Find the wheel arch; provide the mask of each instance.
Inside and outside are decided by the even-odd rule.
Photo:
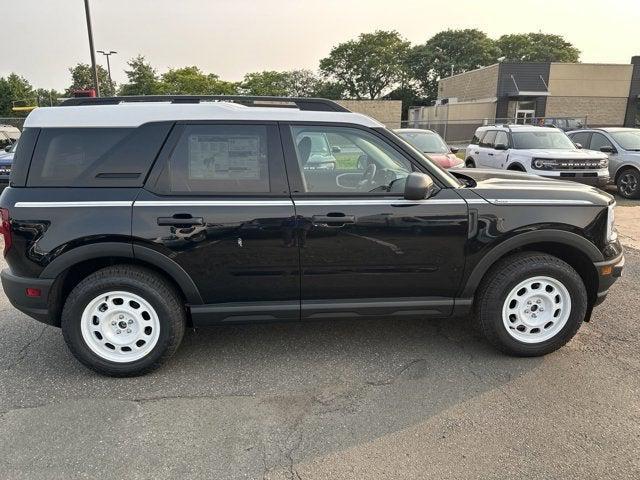
[[[546,230],[521,233],[497,245],[478,262],[470,273],[462,290],[460,298],[465,299],[474,298],[477,289],[493,265],[500,260],[510,255],[524,251],[539,252],[546,253],[557,257],[566,262],[576,270],[582,279],[587,290],[589,301],[591,305],[596,302],[598,283],[598,275],[594,262],[604,261],[602,254],[595,245],[583,237],[574,233],[561,230]]]
[[[186,303],[197,305],[203,303],[199,291],[190,276],[177,263],[151,248],[128,243],[112,242],[101,242],[77,247],[59,256],[44,269],[40,277],[54,280],[49,296],[49,309],[59,322],[64,300],[69,293],[83,278],[100,269],[111,265],[122,264],[136,265],[148,268],[160,274],[170,282]]]
[[[614,183],[617,183],[618,179],[622,172],[629,169],[633,169],[640,173],[640,166],[636,164],[632,163],[627,163],[620,165],[617,169],[613,179]]]
[[[516,171],[527,172],[526,168],[518,161],[514,161],[508,165],[507,170]]]

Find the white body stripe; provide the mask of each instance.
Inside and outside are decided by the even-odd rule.
[[[67,208],[90,207],[130,207],[133,205],[133,201],[63,201],[59,202],[15,202],[15,208]]]
[[[394,199],[344,199],[306,200],[183,200],[135,201],[89,201],[31,202],[16,202],[14,206],[18,208],[79,208],[102,207],[129,207],[133,206],[148,207],[197,207],[201,206],[224,207],[237,207],[241,206],[256,207],[289,206],[297,205],[302,206],[338,206],[342,205],[355,206],[380,205],[435,205],[478,204],[492,203],[498,205],[545,205],[549,206],[594,205],[590,200],[553,199],[479,199],[436,199],[416,200]]]

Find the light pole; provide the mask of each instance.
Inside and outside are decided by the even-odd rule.
[[[111,90],[115,89],[113,87],[113,82],[111,77],[110,64],[110,58],[109,58],[112,54],[116,54],[119,52],[113,51],[108,51],[98,50],[97,53],[100,53],[106,57],[108,73],[109,81],[111,89]]]
[[[91,57],[93,78],[95,92],[98,97],[100,96],[96,62],[95,58],[95,54],[93,40],[93,35],[91,23],[90,9],[88,0],[84,0],[86,19],[89,41],[90,53]]]

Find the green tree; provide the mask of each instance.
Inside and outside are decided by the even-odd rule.
[[[316,85],[315,90],[312,96],[320,98],[332,99],[336,100],[344,98],[345,94],[345,88],[343,84],[339,82],[329,81],[323,80],[319,80],[318,84]]]
[[[143,55],[138,55],[127,62],[130,69],[124,71],[128,79],[127,83],[120,86],[119,95],[152,95],[161,94],[162,88],[159,79],[155,70],[145,59]]]
[[[501,52],[496,43],[483,32],[476,29],[464,29],[462,30],[446,30],[435,35],[426,42],[427,48],[431,50],[430,54],[433,62],[433,68],[438,78],[449,76],[490,65],[497,62]]]
[[[436,56],[434,51],[429,45],[418,45],[411,48],[406,56],[405,65],[405,69],[410,80],[415,86],[414,90],[416,95],[432,100],[437,98],[438,82],[438,78],[437,73],[434,69],[435,59]]]
[[[575,63],[579,61],[580,51],[560,35],[539,33],[526,33],[524,34],[511,34],[501,36],[496,42],[507,62],[562,62]]]
[[[161,89],[165,94],[182,95],[230,95],[238,93],[235,83],[223,81],[215,74],[204,74],[196,65],[170,70],[161,76]]]
[[[263,96],[288,96],[289,78],[286,72],[270,71],[263,71],[261,72],[254,72],[246,74],[240,85],[243,93],[248,95]]]
[[[333,48],[328,56],[320,61],[320,69],[323,74],[341,83],[349,95],[358,99],[367,98],[376,99],[392,88],[401,80],[403,64],[410,45],[395,31],[384,31],[378,30],[373,33],[361,34],[357,39],[345,42]]]
[[[305,69],[287,71],[282,73],[284,74],[284,84],[287,96],[296,97],[312,97],[316,96],[322,82],[311,70]]]
[[[72,79],[71,85],[66,89],[65,94],[68,96],[72,96],[74,91],[79,90],[86,90],[94,88],[93,75],[92,69],[90,65],[82,63],[78,63],[75,67],[69,68]],[[97,67],[99,88],[101,96],[111,96],[115,95],[115,90],[110,83],[108,73],[106,69],[99,65]]]
[[[34,94],[37,106],[54,106],[59,103],[58,99],[64,97],[64,94],[53,89],[47,89],[39,88],[35,90]]]
[[[12,111],[14,104],[22,106],[29,106],[34,105],[36,100],[33,89],[29,82],[24,78],[15,73],[11,73],[9,76],[0,78],[0,116],[23,116],[25,113],[17,113]]]

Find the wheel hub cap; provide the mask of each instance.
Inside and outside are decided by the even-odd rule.
[[[544,276],[536,276],[521,282],[512,289],[507,296],[504,303],[502,313],[504,327],[511,337],[524,343],[539,343],[554,337],[565,325],[571,313],[571,300],[567,289],[561,282],[553,278]]]
[[[103,359],[120,363],[132,362],[148,355],[155,346],[158,340],[160,331],[160,325],[156,311],[146,300],[136,294],[120,291],[111,291],[96,297],[84,309],[81,320],[81,333],[86,344],[93,352]]]

